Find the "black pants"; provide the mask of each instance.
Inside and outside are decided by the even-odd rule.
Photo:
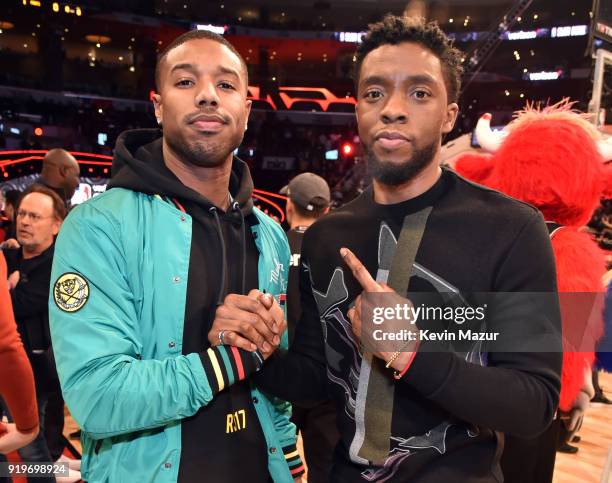
[[[504,450],[501,461],[501,466],[504,477],[504,483],[552,483],[559,432],[563,424],[561,419],[557,416],[546,431],[536,438],[526,439],[506,436]]]
[[[45,422],[44,426],[46,441],[51,457],[51,461],[57,461],[65,449],[65,440],[63,436],[64,422],[64,401],[60,390],[49,394],[46,410]]]
[[[312,407],[301,407],[294,404],[293,409],[292,422],[297,425],[297,430],[301,431],[308,474],[308,483],[328,483],[331,470],[334,449],[339,439],[339,435],[336,426],[335,406],[330,402],[325,402]]]

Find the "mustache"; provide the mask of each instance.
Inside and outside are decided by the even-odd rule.
[[[186,123],[190,124],[194,122],[199,118],[203,118],[207,120],[215,120],[221,122],[228,125],[230,121],[229,116],[226,115],[217,111],[198,111],[193,113],[186,115],[184,119]]]

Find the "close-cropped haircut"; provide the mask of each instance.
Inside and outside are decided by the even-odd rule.
[[[215,41],[231,50],[239,59],[245,74],[245,83],[248,87],[248,70],[246,62],[236,49],[227,39],[222,36],[212,32],[204,30],[193,30],[185,33],[176,38],[171,42],[158,54],[155,69],[155,81],[156,89],[159,93],[160,85],[160,78],[161,76],[160,67],[169,52],[175,48],[191,40],[204,39]]]
[[[388,14],[379,22],[371,24],[357,49],[354,76],[355,83],[358,84],[361,67],[366,56],[374,50],[384,45],[395,45],[405,42],[411,42],[416,43],[430,50],[440,60],[449,102],[457,102],[461,84],[461,77],[463,72],[461,51],[454,47],[453,43],[439,27],[435,21],[427,23],[421,18],[398,16]]]

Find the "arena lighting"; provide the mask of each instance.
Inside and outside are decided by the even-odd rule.
[[[561,71],[547,72],[543,71],[541,72],[529,73],[528,76],[529,76],[529,80],[533,81],[548,80],[558,80],[561,74]]]
[[[344,143],[342,146],[342,151],[345,156],[350,156],[353,152],[353,148],[351,144],[349,143]]]
[[[293,104],[298,101],[313,102],[319,104],[322,110],[326,111],[331,103],[349,104],[356,105],[356,100],[352,97],[338,97],[325,88],[299,87],[279,87],[278,92],[280,97],[287,108],[290,109]],[[300,93],[311,92],[317,92],[322,95],[323,99],[314,99],[311,97],[300,97]]]
[[[41,7],[41,1],[39,0],[22,0],[22,2],[24,6],[28,6]]]
[[[572,26],[559,26],[551,28],[540,28],[536,30],[519,31],[513,32],[508,32],[502,35],[502,39],[511,40],[525,40],[529,39],[550,37],[554,38],[565,37],[584,36],[588,34],[588,25],[574,25]],[[334,38],[340,42],[355,43],[360,43],[365,32],[334,32]],[[480,36],[484,32],[471,32],[469,36]],[[456,33],[450,31],[450,36],[453,37]],[[516,19],[520,22],[522,18]],[[467,26],[466,21],[463,26]],[[465,20],[469,21],[469,17]]]
[[[101,35],[95,35],[91,34],[85,36],[85,39],[89,42],[97,44],[105,44],[110,42],[111,38],[107,36]]]
[[[34,130],[34,134],[37,136],[42,136],[43,134],[43,129],[40,127],[36,127]]]
[[[272,106],[273,110],[277,110],[277,106],[276,106],[269,93],[264,100],[260,96],[260,88],[255,86],[248,86],[248,94],[247,99],[252,100],[258,100],[262,101],[267,102]]]
[[[605,35],[609,37],[612,37],[612,28],[602,23],[597,22],[596,26],[596,30],[600,33]]]
[[[22,163],[32,160],[42,159],[47,152],[47,150],[10,150],[4,151],[0,150],[0,169],[5,167]],[[86,152],[70,151],[79,164],[89,165],[112,166],[112,156]]]
[[[340,42],[353,43],[360,43],[365,32],[338,32],[334,34]]]
[[[507,37],[508,40],[518,40],[533,39],[537,37],[537,31],[519,31],[515,32],[508,32]]]
[[[325,152],[325,159],[328,160],[338,160],[338,151],[337,149],[335,150],[329,150]]]
[[[42,160],[47,152],[47,150],[10,150],[0,151],[0,170],[5,178],[9,177],[9,173],[5,171],[5,167],[22,163],[33,160]],[[74,151],[70,151],[79,164],[90,166],[104,166],[103,173],[107,175],[112,164],[112,156],[99,154]],[[278,203],[284,203],[288,197],[275,193],[258,189],[253,189],[253,197],[272,207],[273,211],[277,212],[281,223],[285,218],[284,210]],[[269,198],[273,198],[281,200],[277,203]],[[92,158],[92,160],[83,158]],[[7,157],[10,159],[2,159]]]
[[[575,25],[573,26],[553,27],[551,30],[551,37],[554,38],[568,37],[585,36],[588,34],[588,25]]]
[[[265,195],[266,197],[270,197],[277,198],[281,200],[286,201],[287,200],[287,196],[282,195],[275,193],[259,189],[254,188],[252,192],[261,195]]]
[[[285,219],[285,215],[284,211],[281,206],[276,203],[268,198],[268,196],[279,198],[286,200],[286,197],[276,194],[261,190],[254,189],[252,195],[253,199],[259,200],[266,203],[274,209],[278,213],[281,224]]]

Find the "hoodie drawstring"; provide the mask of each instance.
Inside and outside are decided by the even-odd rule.
[[[226,247],[223,234],[219,216],[216,207],[211,207],[209,210],[214,216],[217,228],[217,233],[220,241],[221,247],[221,258],[222,264],[220,285],[217,303],[217,305],[222,305],[224,301],[225,290],[226,270],[226,265],[227,261],[226,254]]]
[[[217,305],[222,305],[224,301],[225,295],[227,258],[226,251],[226,247],[219,215],[216,207],[211,207],[208,211],[214,215],[218,235],[221,246],[221,254],[222,266],[219,293],[217,301]],[[242,260],[242,264],[241,294],[245,294],[246,286],[246,232],[244,215],[240,209],[238,202],[233,202],[232,206],[232,210],[237,210],[240,216],[241,222],[241,248],[240,252]]]
[[[233,201],[232,209],[238,211],[241,221],[241,241],[242,263],[242,271],[241,294],[246,295],[245,290],[246,292],[246,231],[244,214],[243,214],[237,201]]]

